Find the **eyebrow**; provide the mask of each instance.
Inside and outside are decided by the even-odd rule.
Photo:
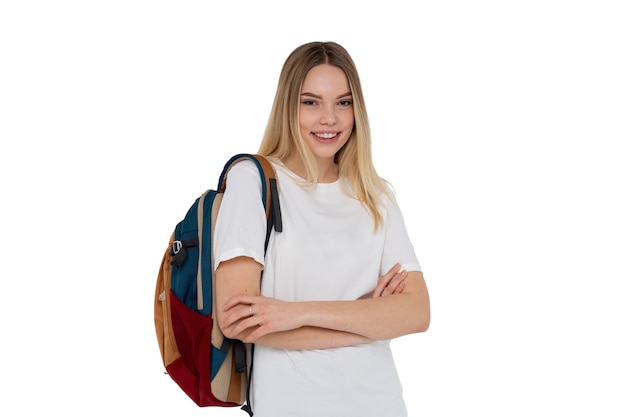
[[[312,97],[318,99],[322,99],[322,97],[313,93],[305,92],[304,91],[301,95],[301,96],[305,96]],[[346,98],[347,97],[352,96],[352,94],[351,92],[347,92],[338,96],[336,99]]]

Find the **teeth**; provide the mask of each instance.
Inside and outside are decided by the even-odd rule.
[[[315,135],[318,137],[325,139],[329,139],[334,137],[338,134],[336,133],[316,133]]]

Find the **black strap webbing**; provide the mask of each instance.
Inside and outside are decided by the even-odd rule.
[[[187,256],[187,247],[199,246],[199,241],[197,236],[195,236],[182,241],[175,241],[172,245],[170,249],[170,253],[172,256],[171,262],[170,260],[171,265],[177,268],[181,266]]]
[[[253,415],[253,412],[251,407],[250,394],[251,389],[250,389],[252,377],[253,363],[252,359],[249,367],[248,382],[248,384],[246,398],[246,403],[242,405],[241,409],[249,414],[250,417],[254,416]],[[255,356],[254,355],[254,344],[251,344],[251,357]]]
[[[271,202],[270,215],[273,219],[274,224],[273,225],[277,233],[278,232],[282,232],[282,218],[280,204],[278,194],[277,182],[275,178],[271,178],[270,180]]]

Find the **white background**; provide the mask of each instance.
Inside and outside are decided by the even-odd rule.
[[[375,163],[380,174],[394,184],[432,296],[432,325],[428,332],[392,341],[411,416],[624,416],[626,387],[624,282],[625,260],[626,18],[619,1],[321,1],[309,2],[285,1],[14,1],[0,4],[0,179],[2,187],[0,252],[2,261],[0,412],[3,416],[63,415],[242,416],[240,409],[199,409],[163,373],[153,325],[153,297],[158,267],[172,228],[203,189],[215,187],[222,165],[232,153],[256,151],[268,116],[282,62],[297,45],[314,40],[334,40],[348,48],[360,71],[374,135]]]

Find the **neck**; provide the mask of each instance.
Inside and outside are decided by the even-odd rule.
[[[339,176],[339,172],[338,165],[333,160],[327,159],[321,160],[317,159],[318,176],[317,181],[319,183],[328,183],[335,182]],[[305,178],[306,176],[306,171],[302,160],[294,158],[287,158],[284,162],[285,166],[300,177]]]
[[[328,183],[335,182],[338,178],[338,174],[339,172],[337,164],[333,162],[325,166],[321,166],[318,162],[318,183]]]

